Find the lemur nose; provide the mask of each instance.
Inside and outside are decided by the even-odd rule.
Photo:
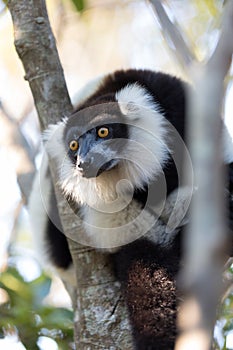
[[[79,169],[83,169],[84,165],[84,162],[80,160],[81,161],[77,161],[77,166]]]
[[[77,168],[80,172],[82,176],[87,178],[96,177],[98,173],[98,167],[96,168],[97,167],[93,165],[93,157],[89,157],[89,158],[84,160],[80,159],[77,160],[76,166]]]
[[[88,169],[90,165],[90,164],[91,163],[87,162],[81,160],[77,162],[77,166],[79,170],[83,170],[84,171],[88,170]]]

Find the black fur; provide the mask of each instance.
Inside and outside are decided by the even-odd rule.
[[[122,283],[123,289],[123,294],[128,306],[133,330],[135,349],[142,350],[173,350],[176,333],[176,311],[178,303],[178,293],[176,283],[176,277],[180,266],[181,250],[181,231],[176,237],[172,246],[166,249],[152,243],[146,240],[139,240],[131,244],[124,247],[117,253],[113,257],[117,276]]]
[[[52,262],[56,267],[65,269],[69,268],[72,263],[72,258],[69,249],[67,240],[64,234],[60,230],[61,226],[61,222],[59,217],[56,199],[53,187],[50,195],[50,202],[49,215],[46,227],[46,238],[47,242],[46,243],[47,251],[48,255]]]

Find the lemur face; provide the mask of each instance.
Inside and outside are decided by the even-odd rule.
[[[64,134],[64,140],[68,156],[74,167],[81,177],[90,178],[97,177],[105,171],[109,171],[117,166],[121,160],[122,151],[126,146],[128,135],[128,130],[127,126],[119,112],[109,104],[108,105],[95,107],[95,114],[93,117],[93,110],[81,111],[70,118],[67,124]],[[92,118],[89,123],[85,123],[85,128],[83,122],[84,118],[86,121],[89,114]]]
[[[88,178],[96,177],[105,171],[108,171],[116,167],[121,160],[122,151],[127,141],[127,128],[126,124],[116,123],[104,124],[91,129],[79,136],[79,130],[74,127],[66,136],[66,144],[68,151],[68,155],[71,161],[80,174],[80,176]]]

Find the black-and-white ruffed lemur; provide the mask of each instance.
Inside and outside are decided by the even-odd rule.
[[[79,242],[111,252],[116,273],[122,284],[130,314],[136,349],[173,349],[176,332],[175,326],[177,303],[176,276],[180,265],[181,253],[181,238],[187,218],[186,214],[193,190],[191,162],[185,144],[185,95],[186,83],[169,75],[152,71],[132,69],[113,73],[92,82],[81,92],[76,110],[58,124],[50,126],[44,135],[46,149],[50,157],[54,158],[59,167],[59,179],[58,184],[69,201],[75,204],[80,223]],[[55,266],[66,280],[72,281],[72,260],[66,239],[55,224],[58,213],[47,161],[45,156],[40,172],[40,181],[35,181],[30,203],[30,208],[37,244],[41,245],[48,262]],[[229,170],[229,182],[228,189],[230,208],[230,222],[232,230],[233,158],[233,147],[231,138],[223,124],[223,159]],[[190,170],[189,183],[183,186],[181,179],[181,169],[185,159]],[[43,192],[42,199],[37,195]]]

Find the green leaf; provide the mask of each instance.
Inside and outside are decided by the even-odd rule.
[[[44,307],[42,313],[41,311],[40,315],[43,321],[43,323],[49,325],[50,328],[56,328],[63,329],[68,328],[73,326],[73,312],[67,309],[63,308],[58,308]]]
[[[72,1],[76,8],[79,12],[83,11],[85,7],[85,0],[72,0]]]
[[[28,286],[31,290],[33,295],[33,304],[35,307],[41,304],[43,300],[48,294],[50,290],[51,284],[51,278],[42,274],[41,276],[29,283],[28,282]]]
[[[58,308],[51,306],[43,305],[42,300],[49,292],[51,284],[51,278],[44,274],[30,282],[26,282],[20,273],[14,267],[10,267],[0,275],[0,288],[2,288],[8,293],[9,299],[6,303],[0,305],[0,337],[4,336],[3,329],[16,327],[20,339],[27,349],[34,350],[39,350],[37,345],[38,335],[45,333],[51,338],[59,342],[59,350],[66,350],[72,347],[67,345],[73,342],[73,312],[64,308]]]
[[[24,280],[22,276],[20,275],[16,269],[9,267],[6,271],[1,274],[0,279],[0,287],[6,290],[10,298],[11,305],[14,306],[21,300],[21,304],[22,303],[27,300],[27,303],[32,301],[32,294],[28,287],[28,285]]]

